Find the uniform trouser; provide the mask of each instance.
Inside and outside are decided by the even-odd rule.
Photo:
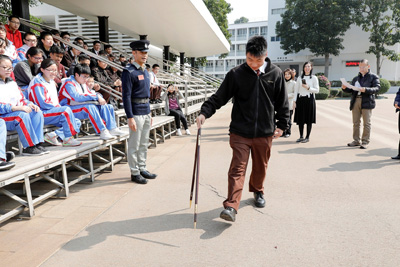
[[[6,114],[0,116],[6,123],[6,127],[8,131],[17,131],[21,142],[23,147],[25,148],[33,146],[44,141],[43,138],[43,131],[44,119],[42,111],[39,110],[38,112],[33,111],[29,113],[22,111],[17,111]]]
[[[250,153],[252,158],[252,171],[250,176],[249,187],[250,192],[263,192],[264,189],[263,184],[266,176],[266,172],[270,155],[272,143],[272,137],[247,138],[231,133],[230,136],[230,145],[233,151],[232,159],[228,174],[228,194],[227,198],[223,203],[224,207],[232,207],[237,211],[239,207],[244,184],[245,179],[245,175]]]
[[[79,119],[85,119],[89,118],[90,121],[97,134],[106,129],[110,130],[116,128],[115,115],[113,106],[108,104],[104,105],[85,104],[83,105],[70,106],[73,112],[75,117]]]
[[[150,87],[150,100],[155,100],[160,98],[161,97],[162,87],[160,86],[156,86],[154,85]]]
[[[362,109],[361,105],[362,103],[362,99],[361,97],[357,97],[352,110],[353,128],[353,140],[358,143],[367,144],[369,144],[370,140],[371,124],[372,109]],[[360,141],[360,134],[361,116],[363,120],[363,131],[362,136]]]
[[[168,110],[170,111],[169,116],[174,116],[175,120],[175,124],[177,129],[180,129],[180,122],[182,122],[184,129],[188,129],[188,127],[186,119],[182,111],[183,110],[177,109],[179,110],[172,109]]]
[[[147,152],[149,141],[149,135],[151,124],[151,115],[149,114],[147,115],[134,115],[133,117],[136,123],[136,128],[137,128],[136,132],[129,129],[130,135],[128,139],[128,162],[130,169],[132,175],[139,175],[141,171],[146,171],[146,164]]]
[[[2,119],[0,119],[0,160],[6,160],[6,153],[5,153],[7,134],[6,124],[4,120]]]
[[[71,109],[65,105],[61,107],[55,107],[51,109],[47,110],[43,110],[44,118],[44,124],[50,124],[59,127],[61,127],[54,132],[63,140],[79,133],[81,124],[80,120],[75,118]]]

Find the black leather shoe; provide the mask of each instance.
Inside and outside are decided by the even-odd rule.
[[[158,176],[155,174],[153,174],[147,171],[142,171],[141,170],[140,175],[147,179],[154,179]]]
[[[221,218],[227,221],[235,222],[235,219],[237,212],[234,208],[230,207],[226,207],[220,214],[220,218]]]
[[[298,143],[301,142],[305,139],[302,137],[301,137],[295,141]]]
[[[145,178],[140,175],[131,175],[131,181],[139,184],[147,184],[147,180]]]
[[[390,157],[393,159],[400,160],[400,155],[396,155],[398,156]]]
[[[265,207],[265,201],[263,195],[263,193],[261,192],[254,192],[255,206],[261,208]]]
[[[5,171],[10,169],[14,167],[15,166],[15,162],[10,162],[0,161],[0,171]]]
[[[309,138],[305,138],[305,139],[301,141],[301,143],[305,143],[309,142]]]

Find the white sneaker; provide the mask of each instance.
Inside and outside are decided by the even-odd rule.
[[[177,130],[177,134],[178,136],[182,136],[182,133],[180,128],[178,129]]]
[[[105,130],[103,130],[100,134],[100,139],[105,140],[109,140],[114,138],[106,128]]]
[[[79,146],[83,143],[79,141],[78,141],[73,138],[73,136],[70,137],[63,140],[63,144],[61,145],[66,146]]]
[[[117,127],[118,128],[116,128],[109,130],[109,133],[114,136],[120,136],[128,133],[121,130],[121,129]]]
[[[186,133],[187,135],[191,135],[190,131],[188,130],[190,129],[186,129]]]
[[[56,133],[54,132],[49,132],[51,133],[46,133],[44,137],[44,141],[46,141],[46,142],[51,144],[52,145],[57,146],[61,146],[62,144],[58,141],[58,137]]]

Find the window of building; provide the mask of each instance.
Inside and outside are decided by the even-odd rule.
[[[271,36],[271,42],[275,42],[276,38],[275,36]]]
[[[207,61],[206,63],[206,67],[213,67],[213,61]]]
[[[245,29],[237,29],[237,40],[246,40],[247,38],[247,28],[243,28]]]
[[[278,8],[276,9],[271,9],[271,15],[279,14],[283,14],[286,10],[285,8]]]
[[[271,42],[280,42],[281,41],[281,37],[277,36],[271,36]]]
[[[237,59],[237,65],[241,65],[241,64],[245,63],[245,59]]]
[[[235,36],[235,30],[228,30],[232,37]]]
[[[257,27],[252,27],[254,28],[249,28],[249,37],[251,37],[259,34],[259,28]]]
[[[268,28],[267,26],[263,26],[265,27],[260,27],[260,35],[265,36],[267,36]]]

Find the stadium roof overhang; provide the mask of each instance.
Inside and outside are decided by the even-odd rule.
[[[185,52],[185,57],[199,57],[212,55],[229,52],[230,48],[229,43],[218,26],[202,0],[93,0],[86,0],[82,1],[72,0],[43,0],[41,1],[62,9],[92,21],[97,22],[99,16],[108,16],[109,28],[139,39],[139,35],[146,35],[151,44],[160,47],[165,45],[169,45],[171,51],[176,53]]]

